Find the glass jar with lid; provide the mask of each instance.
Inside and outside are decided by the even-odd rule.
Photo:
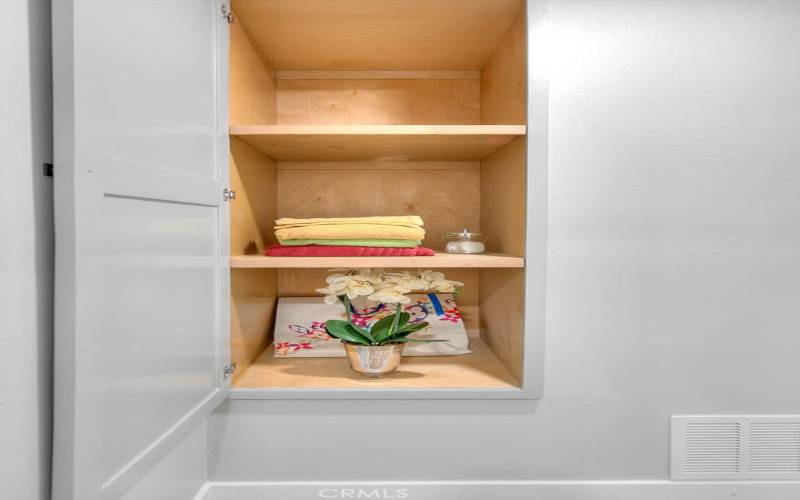
[[[445,239],[449,240],[446,246],[446,253],[465,254],[476,254],[485,252],[485,245],[481,233],[470,232],[466,227],[460,232],[445,233]]]

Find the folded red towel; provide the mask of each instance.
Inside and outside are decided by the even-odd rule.
[[[432,249],[423,247],[409,248],[370,247],[354,246],[336,246],[314,245],[287,246],[276,244],[268,247],[265,251],[265,255],[270,256],[297,257],[334,257],[375,256],[432,256],[436,254]]]

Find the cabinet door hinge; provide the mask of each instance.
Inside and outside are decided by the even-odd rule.
[[[44,176],[53,177],[53,164],[51,163],[43,163],[43,174]]]
[[[233,24],[235,21],[235,17],[233,14],[226,5],[222,5],[221,8],[223,18],[229,23],[227,24]]]
[[[223,200],[226,201],[226,202],[236,198],[236,192],[226,187],[223,191]]]
[[[224,367],[223,372],[224,379],[230,377],[235,371],[237,366],[235,362],[232,362]]]

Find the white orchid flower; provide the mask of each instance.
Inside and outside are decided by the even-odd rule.
[[[446,279],[444,274],[440,272],[436,272],[429,270],[427,270],[420,273],[420,278],[426,281],[428,290],[445,293],[451,292],[455,292],[457,288],[464,285],[462,282]]]
[[[455,281],[446,280],[442,279],[431,283],[430,290],[435,292],[446,293],[451,293],[457,291],[457,287],[463,286],[463,283]]]
[[[414,275],[406,271],[407,272],[390,274],[386,275],[385,280],[396,285],[400,286],[405,289],[409,289],[407,293],[414,290],[421,291],[425,290],[428,286],[427,281],[418,275]]]
[[[399,291],[393,287],[388,287],[377,291],[367,297],[369,298],[367,299],[386,304],[405,304],[411,302],[411,298],[404,294],[408,292]]]
[[[443,293],[454,292],[460,287],[464,285],[464,283],[458,281],[448,280],[443,278],[431,282],[430,286],[432,290]]]
[[[378,284],[382,282],[382,270],[376,271],[369,268],[364,268],[357,270],[357,273],[353,277],[358,280],[368,282],[372,284]]]
[[[420,273],[420,278],[430,283],[430,282],[443,279],[446,277],[443,273],[430,270],[425,270]]]
[[[327,287],[318,289],[316,291],[326,296],[325,302],[329,304],[335,303],[338,297],[343,295],[352,300],[358,297],[367,296],[375,292],[375,288],[371,283],[380,282],[380,278],[373,275],[368,268],[359,270],[345,270],[347,274],[337,273],[326,277]]]
[[[444,273],[427,270],[416,273],[412,273],[408,271],[390,273],[381,268],[362,268],[358,269],[336,269],[337,273],[331,275],[326,278],[327,287],[315,290],[324,295],[326,304],[332,304],[338,302],[338,297],[345,296],[350,300],[365,297],[371,301],[388,304],[406,304],[412,300],[405,295],[414,292],[422,292],[433,291],[446,293],[456,291],[458,287],[463,286],[462,282],[446,279]]]
[[[328,283],[328,288],[332,290],[343,290],[347,285],[348,276],[343,274],[336,274],[326,277],[326,283]]]
[[[324,298],[324,303],[330,305],[331,305],[335,304],[339,302],[338,296],[336,295],[325,295]]]
[[[346,293],[349,299],[354,299],[361,296],[367,296],[374,293],[375,289],[368,283],[354,280],[347,284]]]

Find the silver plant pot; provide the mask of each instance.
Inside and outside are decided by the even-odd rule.
[[[345,348],[351,369],[370,377],[377,378],[396,370],[400,364],[405,343],[374,346],[367,346],[342,342]]]

